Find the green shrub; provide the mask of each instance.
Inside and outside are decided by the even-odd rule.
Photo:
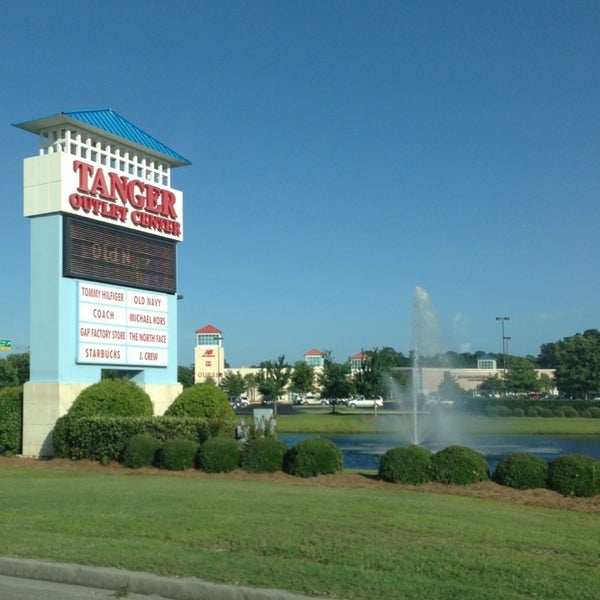
[[[579,417],[579,412],[574,407],[570,406],[561,406],[560,408],[563,412],[564,416],[568,418],[575,418]]]
[[[331,441],[321,438],[310,438],[300,442],[286,452],[284,459],[283,470],[287,473],[295,476],[308,477],[324,474],[336,473],[342,470],[343,466],[343,456],[341,450]]]
[[[583,418],[591,418],[592,416],[591,410],[589,409],[584,409],[580,411],[579,412],[579,416]]]
[[[204,419],[169,417],[85,417],[73,419],[67,417],[59,418],[55,426],[53,439],[55,455],[63,458],[96,460],[104,463],[119,460],[129,439],[135,435],[146,433],[163,442],[175,438],[185,438],[197,444],[203,442],[211,436],[211,424]],[[236,424],[232,422],[222,426],[223,432],[233,437]]]
[[[242,451],[241,464],[242,469],[249,472],[274,472],[283,470],[283,460],[288,448],[285,442],[274,437],[261,437],[250,439]]]
[[[552,411],[554,417],[563,418],[565,417],[565,413],[564,412],[561,408],[557,408]]]
[[[455,445],[443,449],[435,453],[432,458],[432,468],[433,480],[444,483],[463,485],[472,484],[489,479],[489,467],[485,456],[467,447]]]
[[[157,454],[158,462],[158,466],[163,469],[175,471],[180,471],[189,469],[193,467],[195,462],[196,454],[198,450],[198,444],[188,439],[182,438],[175,438],[165,441]]]
[[[20,450],[20,435],[22,424],[22,413],[23,391],[21,386],[13,386],[11,387],[5,387],[0,389],[0,453],[4,452],[11,453],[13,446],[19,445]],[[4,443],[4,450],[1,449]]]
[[[240,466],[240,462],[242,449],[240,443],[229,437],[218,436],[209,439],[201,446],[198,452],[196,460],[196,466],[200,469],[208,473],[225,473],[230,472],[236,469]]]
[[[225,393],[216,386],[214,382],[208,381],[185,389],[181,392],[165,412],[165,416],[204,418],[211,423],[211,434],[215,436],[222,434],[222,424],[235,423],[236,417]]]
[[[147,434],[137,434],[128,440],[122,454],[122,463],[129,468],[140,468],[146,466],[151,466],[155,464],[157,460],[157,453],[161,446],[161,442],[157,439]]]
[[[591,407],[589,410],[592,418],[600,418],[600,407]]]
[[[498,463],[493,476],[494,481],[502,485],[518,489],[524,489],[545,488],[547,484],[549,466],[547,461],[534,455],[526,453],[516,453],[507,456]]]
[[[527,408],[526,413],[528,417],[537,417],[539,414],[538,409],[539,408],[535,406],[531,406]]]
[[[13,455],[21,452],[22,444],[22,400],[23,392],[22,387],[7,387],[0,390],[0,454]]]
[[[588,456],[576,454],[567,454],[556,457],[549,465],[548,484],[551,489],[565,495],[570,495],[580,497],[589,497],[600,494],[600,461]]]
[[[52,434],[52,443],[55,457],[60,458],[71,458],[70,447],[71,447],[69,434],[70,428],[70,424],[67,415],[63,415],[55,423]]]
[[[523,417],[525,416],[525,412],[524,409],[520,408],[514,408],[512,411],[512,416],[517,417]]]
[[[413,445],[401,447],[391,448],[381,456],[378,474],[379,478],[389,482],[419,485],[432,479],[432,459],[433,453],[429,450],[420,446]]]
[[[553,410],[545,407],[538,407],[538,416],[546,418],[550,418],[554,416]]]
[[[70,418],[77,418],[85,416],[107,416],[111,417],[152,416],[153,408],[149,395],[133,382],[122,379],[105,379],[91,385],[81,391],[67,413]]]

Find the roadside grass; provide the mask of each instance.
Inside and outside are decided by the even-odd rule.
[[[500,502],[395,488],[375,489],[344,489],[206,477],[177,477],[135,474],[97,474],[0,468],[0,525],[3,555],[121,568],[173,576],[194,576],[210,581],[289,590],[297,593],[351,599],[445,599],[478,600],[489,597],[515,599],[597,598],[600,522],[598,515],[504,504]]]
[[[284,433],[346,434],[361,433],[393,433],[410,429],[412,417],[410,415],[379,410],[376,415],[370,410],[362,414],[344,411],[344,407],[336,407],[336,413],[324,412],[331,409],[322,409],[305,414],[277,415],[277,432]],[[501,417],[489,417],[472,415],[448,411],[440,415],[423,415],[419,417],[426,426],[428,420],[436,419],[456,424],[454,428],[466,434],[480,434],[493,433],[521,435],[527,434],[544,435],[600,435],[600,419],[586,418]]]

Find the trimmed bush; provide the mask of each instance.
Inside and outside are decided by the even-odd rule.
[[[554,417],[564,418],[565,417],[565,413],[564,412],[561,408],[557,408],[552,411]]]
[[[538,407],[538,416],[546,418],[550,418],[554,416],[553,410],[545,407]]]
[[[432,473],[434,481],[451,484],[466,485],[484,481],[489,479],[489,467],[485,456],[467,447],[455,445],[441,450],[435,453],[432,458]]]
[[[512,416],[517,417],[523,417],[525,416],[525,412],[524,409],[520,408],[514,408],[512,411]]]
[[[527,408],[526,413],[528,417],[537,417],[539,414],[538,409],[539,408],[535,406],[531,406]]]
[[[218,436],[209,439],[201,446],[197,454],[196,461],[196,466],[200,469],[208,473],[225,473],[230,472],[238,468],[240,464],[242,448],[240,443],[230,437]]]
[[[71,447],[69,434],[70,430],[70,424],[67,415],[63,415],[55,423],[52,434],[52,443],[55,457],[60,458],[71,458],[71,454],[70,447]]]
[[[600,407],[591,407],[589,410],[592,418],[600,418]]]
[[[547,461],[534,455],[527,453],[516,453],[507,456],[498,463],[493,476],[493,480],[499,484],[517,489],[523,489],[546,488],[547,484],[549,466]]]
[[[583,418],[591,418],[592,416],[591,410],[589,409],[584,409],[579,412],[579,416]]]
[[[560,409],[563,413],[565,417],[570,418],[575,418],[579,417],[579,412],[574,407],[570,406],[566,405],[568,406],[561,406]]]
[[[229,423],[235,423],[236,416],[229,402],[226,394],[211,381],[207,381],[185,389],[177,397],[165,412],[165,416],[202,418],[207,419],[211,424],[211,435],[217,436],[223,432],[223,425]]]
[[[566,454],[556,457],[549,465],[548,485],[551,489],[565,495],[581,497],[589,497],[600,494],[600,461],[586,455],[572,454]]]
[[[245,471],[258,473],[261,472],[274,472],[282,470],[284,457],[288,449],[286,443],[281,440],[274,437],[260,437],[251,439],[243,449],[241,459],[241,466]]]
[[[496,405],[494,406],[486,407],[485,412],[486,416],[497,417],[506,417],[511,416],[511,410],[507,406],[503,405]]]
[[[151,466],[155,464],[157,457],[157,452],[161,446],[161,442],[157,439],[147,434],[139,434],[132,437],[127,443],[123,452],[122,459],[122,463],[129,468],[140,468],[146,466]]]
[[[336,473],[342,470],[343,466],[343,456],[341,450],[331,441],[321,438],[310,438],[300,442],[286,452],[284,459],[283,470],[287,473],[295,476],[306,477],[316,476],[322,474],[329,474]]]
[[[23,392],[21,387],[7,387],[0,390],[0,454],[13,455],[21,452],[22,444],[22,398]]]
[[[188,439],[180,438],[174,438],[164,442],[157,454],[159,467],[168,470],[177,471],[181,471],[189,469],[193,467],[195,462],[196,454],[198,450],[198,444]]]
[[[412,445],[410,446],[392,448],[387,451],[381,456],[378,474],[379,478],[389,482],[419,485],[432,480],[432,459],[433,453],[429,450],[420,446]]]
[[[122,379],[104,379],[97,383],[89,386],[80,392],[67,414],[71,418],[77,418],[87,416],[108,416],[112,417],[153,416],[153,407],[149,395],[133,382]]]

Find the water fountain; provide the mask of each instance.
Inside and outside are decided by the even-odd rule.
[[[427,441],[431,441],[431,437],[441,432],[444,428],[443,424],[440,425],[438,416],[431,414],[424,415],[424,402],[422,373],[420,361],[422,355],[433,355],[441,351],[441,329],[439,320],[431,302],[428,292],[422,287],[416,286],[414,295],[412,311],[412,338],[410,396],[408,404],[410,423],[408,427],[405,418],[402,434],[411,444],[422,444]],[[389,384],[392,389],[392,396],[404,395],[394,388],[398,385],[390,379]]]

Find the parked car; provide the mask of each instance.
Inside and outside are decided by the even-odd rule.
[[[298,403],[302,405],[328,405],[330,400],[314,395],[305,395],[300,398]]]
[[[230,397],[229,398],[229,402],[231,406],[235,409],[236,408],[240,408],[245,407],[249,405],[249,400],[245,397],[238,396],[232,397],[234,396]]]
[[[383,407],[383,401],[381,396],[367,398],[364,396],[356,396],[348,400],[347,405],[353,408],[368,408]]]

